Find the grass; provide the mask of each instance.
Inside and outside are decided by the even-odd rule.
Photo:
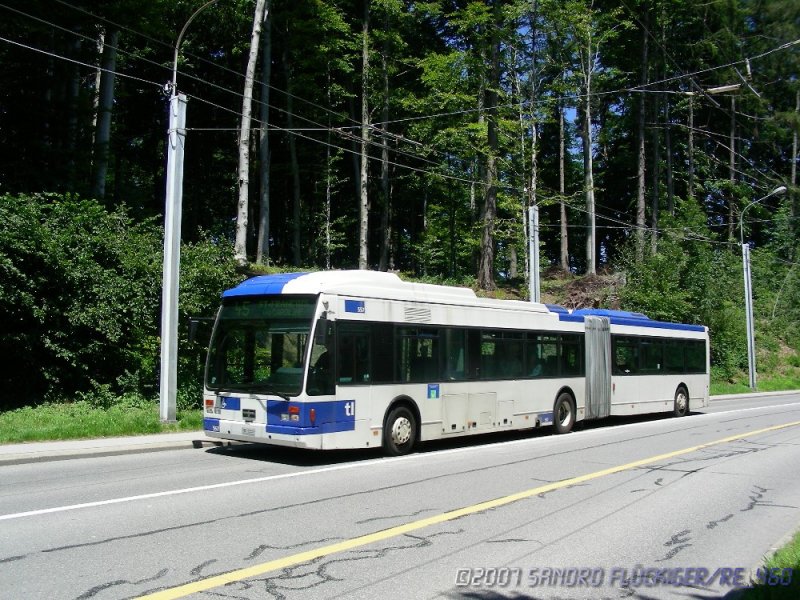
[[[757,380],[757,391],[762,392],[777,391],[800,390],[800,377],[794,376],[772,376],[770,377],[759,377]],[[710,391],[711,395],[718,395],[747,393],[751,392],[747,378],[746,372],[742,378],[734,381],[721,381],[712,379]]]
[[[741,597],[741,600],[797,600],[800,596],[800,532],[797,532],[789,543],[764,562],[764,566],[756,576],[765,579],[767,583],[755,583],[753,587],[746,589]],[[767,584],[772,576],[772,585]]]
[[[84,400],[72,403],[56,404],[47,404],[35,407],[27,407],[0,413],[0,443],[17,443],[24,442],[138,435],[187,430],[198,430],[202,428],[202,414],[200,410],[178,411],[176,424],[164,424],[160,422],[159,405],[152,403],[143,403],[131,406],[117,405],[107,408],[96,408]]]

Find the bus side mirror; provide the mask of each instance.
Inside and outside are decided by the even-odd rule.
[[[322,312],[317,322],[315,333],[315,337],[314,341],[315,345],[326,345],[328,337],[328,329],[327,312]]]
[[[210,317],[189,317],[189,322],[188,341],[193,342],[197,341],[198,333],[203,324],[206,328],[213,325],[214,318]]]
[[[199,322],[194,319],[190,318],[189,323],[189,331],[188,338],[189,342],[194,342],[196,337],[197,331],[199,324]]]

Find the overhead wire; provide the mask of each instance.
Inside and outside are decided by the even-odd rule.
[[[361,127],[360,124],[351,119],[352,125],[342,126],[326,126],[298,114],[292,114],[297,118],[318,126],[317,128],[284,128],[268,124],[267,128],[295,135],[313,142],[329,146],[341,151],[356,154],[360,153],[349,148],[326,142],[307,135],[300,134],[300,131],[315,131],[338,134],[352,142],[361,142],[361,138],[353,134],[345,136],[343,130]],[[377,125],[385,125],[421,119],[430,119],[445,116],[452,116],[474,112],[480,109],[465,109],[465,110],[406,118],[383,122],[374,122],[370,125],[378,132],[387,133]],[[394,166],[425,174],[454,180],[473,185],[485,185],[485,182],[451,175],[439,172],[432,172],[400,163],[389,161]],[[90,15],[98,19],[165,46],[172,47],[167,43],[138,32],[128,27],[114,23],[78,7],[73,6],[62,0],[56,0],[61,4]],[[20,43],[6,38],[0,37],[2,41],[94,69],[100,69],[97,66]],[[34,19],[39,22],[73,34],[79,35],[84,38],[92,40],[94,39],[63,27],[1,4],[0,6]],[[697,74],[725,68],[744,61],[736,61],[729,64],[702,70],[694,73],[677,77],[664,79],[659,82],[650,82],[646,85],[653,85],[687,77]],[[182,77],[186,77],[235,95],[242,98],[242,94],[228,89],[187,73],[182,73]],[[440,167],[440,163],[428,160],[421,156],[409,153],[404,153],[395,148],[390,148],[391,151]],[[161,87],[159,83],[118,71],[114,72],[122,77]],[[597,217],[606,221],[620,223],[622,227],[636,230],[636,226],[607,216],[597,212]],[[206,100],[197,96],[192,96],[198,100],[239,116],[239,111]],[[759,58],[800,43],[799,39],[763,53],[752,58]],[[338,117],[343,115],[299,97],[292,95],[297,99],[322,109]],[[495,106],[494,109],[513,107],[522,108],[527,101]],[[201,58],[204,62],[243,77],[241,73]],[[137,55],[135,58],[148,62],[161,68],[169,68],[164,65]],[[711,137],[715,135],[722,138],[722,134],[713,133],[700,129],[696,129],[699,133]],[[500,185],[501,188],[518,192],[523,191],[512,186]],[[197,130],[221,130],[225,128],[193,128]],[[573,100],[582,95],[571,95],[563,98]],[[373,141],[371,145],[383,149],[383,145]],[[285,112],[280,107],[270,106],[275,110]],[[270,86],[274,90],[285,93],[283,90]],[[738,154],[741,159],[749,161],[745,156]],[[613,92],[601,92],[596,95],[608,94]],[[581,210],[580,206],[572,206],[573,209]],[[265,125],[258,120],[254,119],[261,126]],[[643,227],[648,231],[652,231],[651,227]],[[406,139],[395,134],[395,138]],[[626,88],[631,91],[638,88]],[[373,160],[380,160],[374,157],[369,157]],[[712,160],[720,160],[712,156]],[[606,208],[602,204],[598,207]]]

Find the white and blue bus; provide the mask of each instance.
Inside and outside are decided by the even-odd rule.
[[[669,412],[682,416],[709,403],[709,337],[705,326],[660,322],[637,313],[605,310],[573,310],[537,303],[479,298],[471,289],[405,282],[393,274],[367,271],[330,271],[257,276],[223,293],[210,343],[204,383],[204,429],[209,437],[312,449],[381,448],[393,456],[410,452],[419,442],[473,434],[550,426],[558,433],[568,433],[576,422],[616,415]]]

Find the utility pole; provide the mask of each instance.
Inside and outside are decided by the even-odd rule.
[[[166,188],[161,323],[160,379],[159,384],[160,418],[162,422],[174,422],[176,418],[178,334],[178,307],[183,176],[183,162],[186,132],[186,117],[187,97],[177,91],[177,66],[181,42],[189,25],[198,14],[217,0],[209,0],[193,13],[180,32],[175,44],[172,81],[164,86],[171,92],[169,110],[167,176]]]
[[[162,422],[174,422],[176,418],[178,330],[178,308],[183,172],[183,166],[187,99],[184,94],[179,94],[173,87],[173,93],[170,99],[169,114],[167,179],[166,188],[162,294],[160,385],[160,417]]]
[[[787,188],[783,185],[774,189],[768,194],[756,200],[745,206],[740,215],[740,241],[742,252],[744,287],[745,301],[749,380],[749,385],[752,390],[756,390],[757,386],[756,354],[755,347],[752,291],[750,257],[750,246],[744,242],[743,233],[744,214],[752,206],[774,195],[781,195],[787,192]]]
[[[531,302],[541,302],[540,285],[539,246],[539,222],[538,205],[532,204],[528,210],[528,215],[529,223],[528,227],[529,235],[529,263],[530,269],[529,286],[530,284],[529,296]]]

